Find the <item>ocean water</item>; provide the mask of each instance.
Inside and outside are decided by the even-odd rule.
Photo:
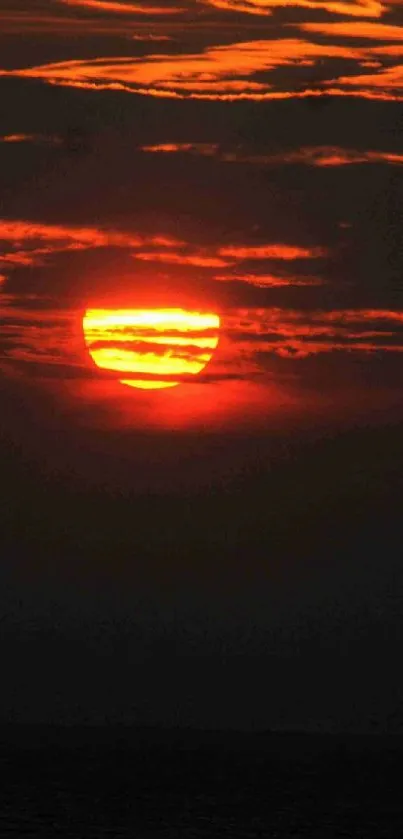
[[[403,764],[403,749],[378,746],[374,749],[355,744],[351,747],[337,743],[319,748],[314,738],[306,738],[302,747],[279,742],[239,746],[215,743],[196,745],[143,743],[135,746],[96,744],[30,747],[7,745],[1,746],[0,837],[73,837],[77,839],[93,839],[128,837],[135,839],[226,837],[233,839],[309,837],[313,839],[352,837],[359,839],[400,839],[403,835],[403,800],[401,784]]]

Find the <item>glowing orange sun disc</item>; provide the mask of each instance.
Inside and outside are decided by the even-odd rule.
[[[218,343],[220,320],[217,314],[189,311],[178,308],[166,309],[94,309],[87,310],[83,318],[83,327],[86,346],[92,359],[99,368],[124,375],[118,381],[129,386],[146,389],[168,388],[179,384],[182,377],[199,374],[210,360]]]

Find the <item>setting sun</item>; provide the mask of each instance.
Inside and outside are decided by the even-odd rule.
[[[99,368],[123,375],[119,381],[130,386],[145,389],[156,389],[172,387],[179,384],[182,378],[199,374],[210,360],[217,345],[220,320],[217,314],[174,309],[88,309],[82,321],[86,345],[91,358]]]

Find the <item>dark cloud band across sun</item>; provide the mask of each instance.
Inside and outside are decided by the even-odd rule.
[[[243,377],[253,371],[254,375],[265,376],[270,368],[270,359],[277,357],[296,360],[331,353],[358,354],[365,355],[403,352],[403,311],[367,310],[363,309],[324,311],[317,310],[302,312],[283,308],[271,307],[267,308],[232,309],[222,314],[221,344],[218,377]],[[88,377],[89,373],[85,356],[76,336],[80,312],[75,310],[63,311],[37,308],[38,300],[32,295],[34,307],[30,309],[30,298],[16,298],[4,295],[1,306],[2,334],[0,345],[0,365],[4,372],[12,372],[19,364],[32,366],[33,374],[41,375],[41,368],[54,368],[54,375]],[[123,334],[118,341],[126,340]],[[156,346],[153,351],[163,351]]]

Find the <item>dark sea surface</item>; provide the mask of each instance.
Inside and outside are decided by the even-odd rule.
[[[3,742],[1,748],[0,837],[74,837],[78,839],[109,837],[133,837],[137,839],[152,837],[233,837],[310,837],[316,839],[331,837],[356,837],[360,839],[400,839],[403,834],[403,801],[401,781],[403,774],[403,751],[400,738],[374,738],[271,735],[191,737],[143,738],[125,743],[123,736],[112,742],[88,738],[79,742],[77,736],[68,734],[59,740],[42,738],[41,742]]]

